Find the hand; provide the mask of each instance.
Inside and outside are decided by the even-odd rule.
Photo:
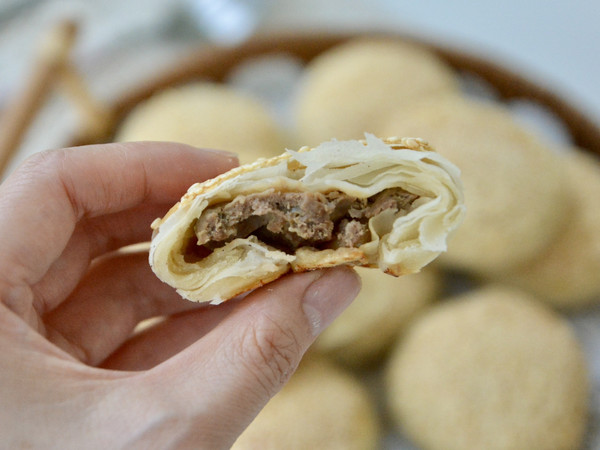
[[[45,152],[30,158],[0,186],[0,434],[6,448],[228,448],[270,398],[285,383],[316,336],[356,295],[360,284],[353,270],[341,268],[287,276],[246,296],[215,307],[185,302],[168,286],[161,283],[150,270],[146,253],[117,251],[121,246],[149,240],[151,220],[164,214],[193,183],[216,175],[238,164],[234,156],[221,152],[195,149],[183,145],[160,143],[134,143],[105,145]],[[140,320],[156,316],[166,316],[165,320],[137,335],[131,333]]]

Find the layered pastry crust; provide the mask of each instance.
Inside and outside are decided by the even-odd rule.
[[[183,297],[193,301],[218,303],[271,281],[290,271],[298,272],[344,264],[379,268],[395,276],[418,271],[445,250],[447,237],[461,223],[464,209],[458,169],[420,140],[411,138],[382,140],[368,134],[365,141],[330,141],[313,148],[307,147],[236,168],[214,179],[193,185],[177,204],[162,218],[153,223],[154,232],[150,253],[150,264],[159,278],[176,288]]]

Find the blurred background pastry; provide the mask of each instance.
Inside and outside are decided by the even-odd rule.
[[[205,82],[198,82],[165,90],[157,93],[152,97],[136,106],[128,115],[120,126],[115,138],[116,141],[175,141],[202,148],[210,148],[226,150],[238,153],[241,164],[253,161],[258,158],[276,156],[285,149],[283,132],[260,101],[225,85]]]
[[[358,296],[353,302],[325,331],[318,339],[315,345],[315,349],[328,355],[342,363],[354,367],[365,367],[377,363],[386,353],[390,346],[404,330],[408,323],[422,310],[437,299],[440,294],[442,279],[438,272],[428,267],[418,273],[395,278],[376,270],[357,268],[362,281],[362,288]]]
[[[319,448],[357,450],[378,449],[380,440],[380,425],[375,406],[366,388],[353,376],[324,359],[314,357],[305,359],[298,370],[291,378],[287,385],[277,394],[271,400],[233,445],[234,450],[251,449],[270,449],[311,450]]]
[[[424,101],[409,108],[400,108],[388,119],[381,132],[387,135],[421,136],[439,152],[459,167],[464,186],[467,211],[465,221],[449,243],[449,251],[439,259],[446,267],[489,276],[516,266],[535,257],[552,241],[568,219],[564,175],[559,158],[541,139],[518,124],[500,104],[454,96],[447,96]]]
[[[443,93],[453,93],[458,91],[458,82],[453,71],[428,50],[416,44],[388,39],[357,39],[335,47],[323,53],[309,63],[303,78],[300,82],[295,110],[298,138],[308,145],[316,144],[334,136],[340,140],[362,138],[365,132],[377,133],[382,122],[397,108],[410,108],[413,102]]]
[[[568,193],[567,223],[542,253],[501,277],[505,282],[514,284],[533,293],[550,304],[563,309],[573,309],[597,304],[600,300],[600,233],[600,161],[595,157],[577,148],[562,157],[562,165],[565,170]]]
[[[581,449],[587,424],[589,385],[587,368],[582,350],[572,330],[566,321],[536,300],[519,291],[497,286],[489,286],[451,299],[429,311],[414,323],[391,357],[387,371],[388,403],[396,423],[420,448],[445,450],[462,449]]]

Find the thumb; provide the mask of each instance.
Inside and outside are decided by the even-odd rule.
[[[297,367],[303,355],[321,331],[350,304],[360,289],[360,279],[354,271],[345,266],[330,269],[286,276],[254,292],[243,300],[218,326],[190,347],[156,368],[155,375],[167,380],[173,388],[169,390],[169,403],[184,409],[187,417],[195,417],[196,423],[194,435],[215,444],[214,448],[231,445],[273,395],[278,392]]]

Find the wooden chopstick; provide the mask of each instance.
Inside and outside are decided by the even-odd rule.
[[[80,127],[76,140],[86,142],[95,142],[106,137],[112,128],[114,115],[110,109],[99,102],[92,96],[82,77],[72,62],[66,60],[61,69],[58,82],[58,86],[73,103],[77,110],[81,121]]]
[[[46,99],[69,56],[72,47],[74,43],[77,31],[77,25],[71,21],[64,21],[53,28],[43,41],[38,52],[32,72],[24,87],[8,105],[5,109],[0,119],[0,173],[1,175],[19,147],[29,126]]]

